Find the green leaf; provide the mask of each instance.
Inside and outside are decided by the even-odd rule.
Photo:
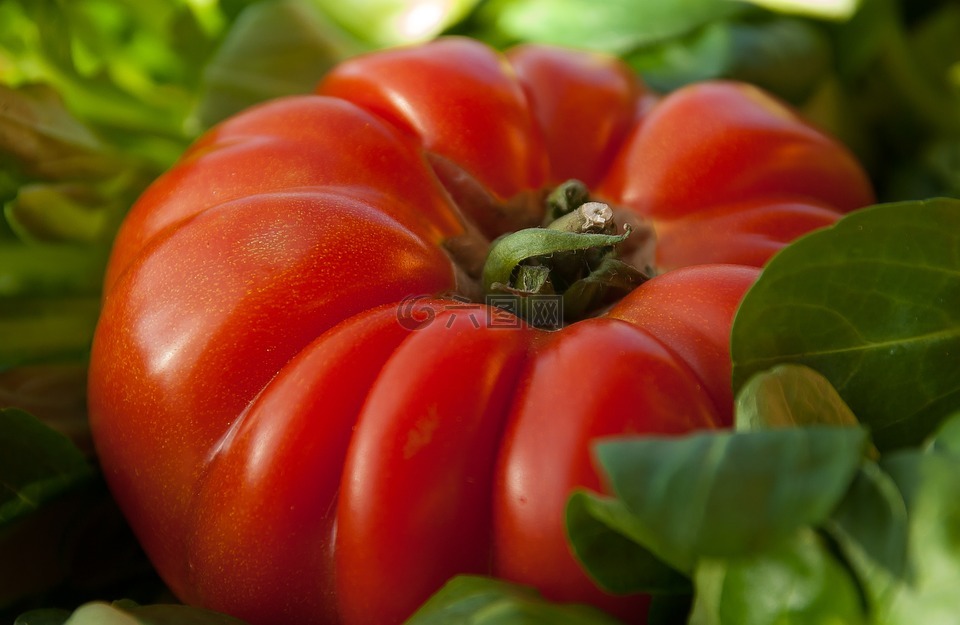
[[[648,593],[686,593],[691,591],[690,580],[658,559],[643,546],[651,539],[643,534],[645,529],[619,500],[579,490],[571,495],[566,508],[566,526],[569,539],[575,555],[587,572],[600,587],[613,594]]]
[[[853,482],[849,491],[828,520],[824,524],[824,528],[834,541],[857,577],[869,604],[875,609],[880,608],[893,590],[897,580],[906,576],[908,529],[908,516],[905,502],[895,482],[874,462],[865,462]]]
[[[77,2],[61,0],[6,0],[12,27],[0,30],[0,58],[0,81],[12,86],[33,83],[49,84],[60,94],[70,110],[114,146],[122,148],[127,159],[134,155],[163,169],[179,155],[198,129],[188,125],[188,116],[194,104],[200,73],[208,56],[212,53],[224,22],[218,3],[187,0],[158,0]],[[16,69],[4,72],[5,62]]]
[[[30,413],[51,427],[67,436],[84,454],[91,456],[93,449],[87,411],[87,366],[85,362],[20,367],[0,373],[0,406],[16,407]]]
[[[232,26],[219,49],[204,70],[197,115],[200,125],[207,127],[256,103],[280,96],[311,92],[322,77],[334,64],[364,49],[352,40],[307,0],[270,0],[254,3],[245,9]]]
[[[810,17],[834,20],[847,20],[855,14],[861,4],[861,0],[822,0],[815,2],[808,0],[742,0],[770,10],[782,13],[804,15]]]
[[[459,576],[453,578],[436,593],[406,621],[406,625],[453,625],[467,623],[474,625],[517,625],[521,624],[566,625],[617,625],[619,621],[591,607],[572,604],[554,604],[545,600],[533,589],[490,578],[477,576]]]
[[[814,90],[833,64],[832,44],[825,30],[819,25],[806,20],[782,17],[773,17],[760,21],[735,22],[731,24],[731,65],[727,77],[756,84],[793,103],[803,102]]]
[[[735,319],[731,339],[734,385],[737,390],[754,374],[781,363],[803,364],[821,372],[833,385],[856,416],[869,428],[880,450],[919,443],[949,414],[960,407],[960,378],[956,374],[956,359],[960,349],[960,200],[940,199],[878,206],[851,213],[832,227],[803,237],[773,258],[745,297]]]
[[[79,179],[102,178],[116,171],[118,163],[91,131],[74,118],[67,110],[58,94],[49,87],[41,85],[26,85],[16,90],[0,85],[0,164],[12,166],[30,176],[49,179]]]
[[[390,46],[424,41],[436,36],[465,17],[479,4],[481,0],[447,0],[440,2],[433,0],[354,0],[348,3],[337,0],[314,0],[322,9],[359,37],[376,46]]]
[[[697,567],[695,579],[697,589],[689,625],[718,625],[732,623],[739,625],[818,625],[833,624],[854,625],[867,622],[864,616],[858,588],[848,572],[816,533],[807,527],[775,546],[749,557],[726,560],[705,560]]]
[[[838,65],[842,75],[848,77],[857,76],[867,71],[883,52],[885,43],[892,37],[897,36],[901,26],[898,17],[896,0],[866,0],[850,20],[837,26],[835,39]]]
[[[111,605],[103,602],[92,602],[79,607],[62,625],[244,625],[245,622],[233,617],[209,610],[182,605],[152,605],[140,606],[126,602],[117,602]]]
[[[23,614],[18,617],[13,625],[62,625],[70,617],[70,611],[59,609],[38,609]]]
[[[597,445],[598,459],[614,491],[634,518],[647,548],[661,560],[681,572],[690,574],[700,558],[730,558],[763,550],[795,532],[801,526],[815,524],[826,518],[847,488],[859,464],[868,438],[862,429],[819,426],[742,432],[708,432],[679,437],[649,437],[611,441]]]
[[[597,50],[618,54],[688,33],[710,22],[734,15],[744,10],[746,5],[736,2],[709,0],[610,0],[600,3],[587,0],[508,0],[493,3],[486,11],[500,32],[514,39]]]
[[[108,251],[105,246],[40,245],[0,242],[0,336],[5,337],[0,344],[0,371],[13,366],[59,359],[74,360],[82,359],[87,353],[99,315],[101,283]]]
[[[792,102],[800,102],[812,92],[830,66],[831,56],[830,42],[821,28],[805,20],[771,16],[761,20],[728,20],[712,22],[684,37],[672,38],[652,46],[643,47],[627,55],[626,59],[642,76],[647,83],[657,91],[669,91],[690,83],[717,78],[730,78],[754,83]]]
[[[37,240],[51,242],[80,242],[91,243],[103,240],[112,234],[112,216],[120,212],[119,206],[110,211],[105,210],[106,199],[94,193],[89,186],[66,183],[53,184],[27,184],[20,187],[15,199],[4,206],[4,213],[8,223],[23,241]]]
[[[933,453],[944,453],[954,455],[960,457],[960,411],[945,419],[939,428],[928,441],[926,447],[927,451]]]
[[[100,299],[95,296],[72,298],[28,298],[11,301],[0,300],[0,333],[4,338],[0,345],[0,372],[16,366],[55,362],[78,362],[86,359],[100,312]]]
[[[860,581],[875,622],[887,625],[910,625],[914,623],[948,623],[955,619],[957,611],[957,589],[960,585],[960,458],[951,454],[904,450],[884,458],[877,469],[868,464],[855,483],[849,495],[826,526]]]
[[[89,482],[94,475],[94,470],[80,451],[63,435],[49,428],[30,415],[17,408],[0,409],[0,527],[6,526],[16,520],[29,515],[45,503]]]
[[[812,369],[801,365],[785,364],[757,374],[750,378],[737,395],[735,405],[736,428],[740,430],[754,430],[770,427],[817,425],[856,426],[860,423],[827,379]]]
[[[0,243],[0,298],[75,296],[98,296],[108,253],[106,247],[71,245],[55,245],[7,243]]]
[[[735,46],[733,41],[734,32],[732,23],[727,21],[710,22],[687,35],[672,38],[641,47],[625,55],[625,59],[642,77],[645,83],[658,92],[668,92],[691,83],[728,76],[733,70]]]
[[[0,168],[5,172],[0,178],[0,202],[7,227],[21,239],[27,241],[109,243],[123,214],[156,173],[141,159],[127,155],[121,156],[115,147],[107,145],[89,128],[68,111],[58,94],[48,87],[40,85],[26,85],[14,90],[0,84]]]
[[[899,453],[884,459],[881,465],[897,485],[906,504],[909,522],[908,539],[908,566],[905,574],[889,597],[883,612],[884,621],[896,625],[947,622],[957,617],[957,590],[960,586],[960,458],[943,454],[924,454],[912,451]]]

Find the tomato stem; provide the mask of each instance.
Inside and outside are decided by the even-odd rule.
[[[590,200],[581,182],[572,181],[557,188],[547,199],[548,212],[558,216],[545,227],[526,228],[497,239],[490,248],[482,274],[483,288],[488,302],[508,308],[538,325],[537,312],[550,302],[552,309],[560,309],[565,323],[586,317],[623,296],[647,279],[646,275],[617,258],[617,248],[631,233],[628,225],[622,234],[618,234],[613,210],[607,204]],[[549,325],[556,319],[551,318],[544,321]]]
[[[573,211],[591,199],[588,187],[582,182],[576,179],[570,179],[556,187],[546,198],[546,212],[544,225],[548,225],[563,216]]]
[[[614,234],[616,230],[613,211],[607,204],[599,202],[585,202],[572,211],[558,218],[545,227],[549,229],[580,233],[591,233]]]

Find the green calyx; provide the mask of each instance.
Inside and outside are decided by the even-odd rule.
[[[630,236],[629,226],[618,235],[612,209],[604,203],[589,201],[589,194],[580,181],[570,181],[557,187],[547,199],[547,226],[525,229],[501,237],[491,246],[482,274],[483,288],[489,303],[509,309],[537,326],[553,327],[587,317],[627,294],[649,277],[617,258],[617,246]]]

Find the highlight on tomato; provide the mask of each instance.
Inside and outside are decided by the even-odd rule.
[[[89,405],[98,454],[111,489],[159,573],[180,600],[233,614],[253,623],[400,623],[453,574],[483,573],[534,586],[550,599],[594,603],[631,622],[644,622],[648,598],[606,596],[583,574],[566,545],[562,509],[574,486],[604,491],[589,452],[592,440],[625,434],[676,434],[731,425],[729,334],[736,306],[768,258],[792,240],[874,200],[868,179],[849,151],[753,85],[722,81],[694,84],[665,95],[653,93],[619,60],[601,55],[528,44],[500,53],[474,40],[447,38],[356,57],[333,69],[313,94],[283,98],[247,110],[209,130],[141,197],[126,219],[113,250],[90,368]]]

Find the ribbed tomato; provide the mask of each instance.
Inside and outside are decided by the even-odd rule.
[[[642,622],[644,599],[607,598],[580,572],[565,543],[562,509],[572,486],[603,490],[590,458],[592,440],[627,433],[677,433],[729,425],[732,407],[728,338],[735,308],[767,258],[791,240],[874,200],[865,174],[846,150],[756,87],[730,82],[700,83],[663,96],[650,93],[622,63],[605,56],[538,46],[515,47],[504,55],[469,39],[451,38],[357,57],[334,69],[313,94],[267,102],[224,122],[205,134],[136,204],[120,231],[108,271],[103,311],[93,346],[89,392],[92,426],[103,470],[117,499],[162,577],[183,601],[220,609],[256,623],[399,623],[452,574],[481,571],[535,586],[555,600],[592,602]],[[582,201],[566,206],[548,226],[545,195],[569,178],[581,180],[604,223],[598,228],[567,223]],[[494,285],[484,278],[490,241],[517,230],[534,238],[499,246],[521,254]],[[526,320],[490,305],[496,301],[526,313]]]

